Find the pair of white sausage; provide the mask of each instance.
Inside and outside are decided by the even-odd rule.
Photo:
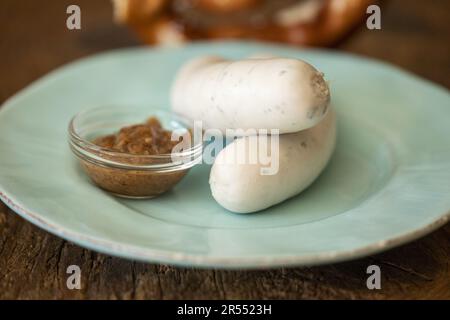
[[[172,89],[172,111],[194,120],[202,120],[206,128],[225,129],[279,129],[279,171],[273,175],[261,175],[261,163],[241,163],[236,160],[242,158],[236,154],[245,150],[247,158],[257,151],[254,144],[248,142],[252,137],[242,137],[235,140],[222,150],[217,157],[210,174],[210,185],[213,196],[217,202],[230,211],[241,213],[247,213],[262,210],[285,200],[301,192],[314,181],[327,164],[335,145],[336,132],[335,115],[333,110],[329,111],[330,92],[322,74],[310,65],[300,60],[280,58],[254,59],[231,61],[212,56],[196,59],[187,63],[178,73]]]

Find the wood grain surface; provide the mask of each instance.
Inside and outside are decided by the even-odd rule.
[[[200,270],[134,262],[103,255],[79,247],[45,232],[19,217],[0,202],[0,299],[197,299],[285,299],[311,298],[319,299],[450,299],[450,224],[417,241],[375,256],[350,262],[310,268],[285,268],[266,271],[234,271]],[[1,0],[0,8],[0,103],[33,81],[57,67],[81,57],[109,49],[139,44],[127,30],[112,24],[112,8],[108,0],[63,1]],[[382,30],[370,31],[362,27],[340,45],[339,49],[385,60],[444,86],[450,89],[450,30],[448,20],[450,0],[422,1],[390,0],[382,7]],[[82,30],[70,31],[65,28],[66,9],[69,4],[79,4],[82,12]],[[82,272],[82,290],[68,290],[66,286],[66,267],[72,264],[80,265]],[[382,290],[368,290],[366,286],[366,267],[372,264],[380,265],[382,274]]]

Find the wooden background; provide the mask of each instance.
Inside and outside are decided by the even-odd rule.
[[[68,299],[118,299],[143,298],[147,299],[200,298],[285,298],[356,299],[360,298],[417,299],[450,299],[450,224],[420,240],[388,252],[360,260],[321,267],[281,269],[266,271],[229,271],[186,269],[140,263],[107,256],[83,249],[47,233],[20,218],[0,202],[0,299],[61,298]],[[0,103],[33,81],[59,66],[78,58],[109,49],[139,44],[126,29],[113,25],[111,7],[108,0],[63,1],[1,0],[0,8]],[[361,28],[337,48],[388,61],[449,88],[450,84],[450,31],[449,26],[450,0],[423,1],[390,0],[382,11],[382,31],[371,31]],[[66,7],[70,4],[79,4],[82,11],[82,31],[68,31],[65,27]],[[382,290],[369,291],[366,287],[366,267],[372,264],[380,265],[382,272]],[[65,287],[67,265],[78,264],[82,270],[82,289],[71,291]]]

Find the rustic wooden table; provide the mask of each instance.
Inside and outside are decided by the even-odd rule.
[[[271,298],[368,299],[425,298],[450,299],[450,224],[419,240],[388,252],[356,261],[326,266],[306,268],[287,268],[265,271],[231,271],[201,270],[140,263],[102,255],[79,247],[45,232],[20,218],[0,202],[0,299],[61,298],[68,299],[113,299],[230,298]],[[108,49],[139,44],[128,31],[113,25],[111,18],[112,13],[109,1],[61,1],[29,1],[2,0],[0,6],[0,102],[4,101],[19,90],[51,70],[75,59]],[[450,2],[446,0],[421,1],[391,0],[382,11],[382,31],[370,31],[362,28],[340,45],[340,49],[388,61],[449,88],[450,51],[448,14],[450,10]],[[66,8],[70,4],[79,4],[82,12],[82,31],[70,31],[65,28]],[[71,290],[66,289],[66,267],[72,264],[80,265],[82,272],[82,290]],[[380,265],[382,273],[382,290],[371,290],[366,289],[366,267],[372,264]]]

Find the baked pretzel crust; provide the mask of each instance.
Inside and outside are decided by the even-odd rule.
[[[235,17],[237,12],[249,12],[256,9],[269,0],[113,0],[116,21],[130,26],[140,37],[145,42],[151,44],[167,44],[172,45],[182,43],[190,40],[205,39],[234,38],[256,39],[310,46],[325,46],[334,44],[341,39],[357,25],[365,16],[367,7],[378,1],[372,0],[304,0],[272,13],[271,17],[258,25],[233,23],[215,24],[200,27],[196,24],[187,22],[174,7],[175,5],[188,4],[195,1],[196,9],[204,13],[204,16],[217,16],[225,19]]]

